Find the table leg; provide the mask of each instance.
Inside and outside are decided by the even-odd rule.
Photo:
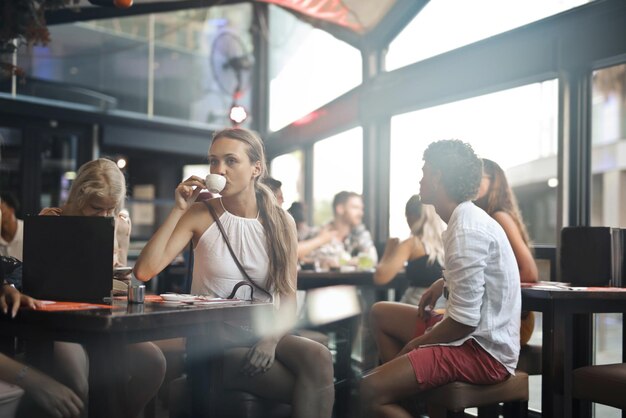
[[[542,312],[542,329],[543,329],[542,344],[542,415],[551,417],[554,412],[554,383],[555,379],[554,358],[554,315],[552,305]]]
[[[115,417],[125,417],[128,411],[126,394],[128,393],[128,379],[123,379],[128,369],[127,365],[126,344],[109,337],[104,337],[86,345],[89,358],[89,418],[100,417],[104,418]]]
[[[187,374],[191,390],[192,412],[192,417],[217,417],[216,408],[219,401],[216,395],[222,383],[216,380],[215,368],[221,365],[221,347],[217,330],[208,324],[204,334],[187,338],[187,357],[186,362]]]
[[[571,395],[572,389],[573,370],[577,368],[593,364],[593,350],[594,344],[593,321],[593,314],[582,314],[574,316],[573,323],[573,363],[566,371],[566,381],[570,384],[566,393],[570,396],[565,401],[572,405],[572,416],[580,418],[590,418],[592,415],[592,403],[585,400],[573,400]]]

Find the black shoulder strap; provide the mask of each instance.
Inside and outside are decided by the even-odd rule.
[[[249,283],[244,282],[240,282],[236,284],[229,298],[232,298],[241,285],[251,285],[251,289],[255,288],[268,295],[273,303],[273,297],[270,292],[260,286],[253,281],[249,276],[241,264],[236,255],[230,243],[227,235],[215,210],[208,201],[204,201],[204,203],[207,207],[219,229],[226,243],[230,253],[235,263],[245,278]]]

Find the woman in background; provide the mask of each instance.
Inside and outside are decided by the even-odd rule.
[[[110,216],[116,219],[116,236],[121,236],[129,240],[130,220],[125,214],[120,215],[126,195],[126,185],[124,175],[113,161],[101,158],[86,163],[81,166],[71,186],[67,202],[60,208],[44,208],[39,215],[74,216]],[[120,384],[125,386],[126,401],[128,417],[137,417],[145,406],[157,392],[165,375],[165,358],[157,346],[149,342],[128,345],[126,351],[128,368],[126,376],[119,376]],[[89,361],[82,345],[71,343],[55,342],[55,361],[58,371],[59,379],[79,394],[86,404],[88,394],[88,379]],[[127,254],[120,254],[120,248],[128,248],[127,242],[120,246],[116,237],[113,265],[120,265],[120,258],[125,261]],[[118,233],[121,228],[123,234]]]
[[[374,282],[379,285],[388,284],[404,267],[409,285],[400,302],[417,305],[423,292],[435,281],[442,277],[443,247],[441,236],[444,229],[443,223],[431,205],[422,205],[418,195],[414,195],[406,202],[405,213],[407,223],[411,229],[411,236],[402,242],[397,238],[389,238],[382,258],[376,269],[374,276]]]
[[[375,283],[381,285],[389,282],[399,273],[406,264],[406,275],[409,285],[400,302],[379,302],[373,305],[370,314],[370,322],[371,330],[378,346],[381,359],[385,362],[397,354],[397,341],[403,341],[412,336],[405,333],[407,329],[405,325],[407,316],[413,316],[415,311],[413,305],[418,305],[421,295],[434,282],[442,277],[443,251],[443,245],[441,235],[444,229],[444,225],[432,206],[422,204],[418,195],[413,195],[406,204],[405,213],[408,225],[411,229],[411,236],[402,242],[397,238],[389,238],[382,258],[376,269],[374,277]]]
[[[521,282],[527,283],[538,282],[538,270],[530,248],[530,240],[514,195],[509,185],[504,172],[498,164],[491,160],[483,158],[483,176],[475,204],[484,210],[501,225],[505,232],[515,255],[519,269]],[[532,312],[522,312],[522,317],[520,335],[521,345],[527,344],[531,337],[534,329],[534,316]]]
[[[331,417],[334,396],[332,357],[327,348],[317,342],[287,333],[295,320],[295,296],[297,272],[297,240],[295,222],[279,205],[273,193],[262,181],[267,172],[263,143],[257,135],[245,129],[231,128],[216,133],[210,145],[209,154],[210,172],[226,177],[226,184],[219,198],[194,203],[201,190],[206,187],[203,179],[193,176],[179,184],[175,192],[175,204],[167,218],[142,251],[134,269],[136,277],[141,280],[148,280],[167,266],[192,239],[194,246],[194,267],[191,292],[226,298],[238,283],[246,278],[237,266],[216,223],[219,218],[235,255],[254,284],[253,300],[268,302],[274,300],[276,308],[274,318],[267,318],[270,329],[253,341],[233,341],[235,347],[229,349],[225,355],[223,384],[226,389],[243,390],[264,398],[291,403],[294,417]],[[248,300],[251,296],[250,290],[243,287],[237,293],[237,297]]]

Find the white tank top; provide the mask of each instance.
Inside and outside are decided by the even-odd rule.
[[[194,250],[194,261],[191,293],[215,296],[224,298],[228,296],[237,282],[246,280],[234,261],[226,243],[217,225],[213,223],[207,229],[200,238]],[[259,286],[273,293],[267,286],[267,280],[269,261],[266,243],[265,231],[258,218],[253,219],[238,217],[225,210],[219,218],[230,241],[232,247],[240,262],[251,279]],[[237,292],[236,298],[250,300],[250,286],[242,286]],[[254,293],[254,300],[270,302],[269,296],[255,288]]]

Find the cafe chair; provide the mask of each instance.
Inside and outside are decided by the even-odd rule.
[[[582,367],[573,371],[573,397],[576,399],[589,401],[606,405],[626,411],[626,364],[622,363],[618,364],[596,365]]]
[[[0,417],[7,418],[14,418],[19,402],[24,394],[24,390],[17,386],[13,385],[0,381]]]
[[[505,381],[491,385],[477,385],[460,382],[454,382],[430,390],[418,395],[418,399],[426,402],[434,417],[460,418],[465,417],[464,409],[478,407],[478,417],[499,417],[499,403],[508,403],[504,411],[504,417],[521,418],[527,418],[529,393],[528,384],[528,374],[517,369],[515,376],[511,376]]]

